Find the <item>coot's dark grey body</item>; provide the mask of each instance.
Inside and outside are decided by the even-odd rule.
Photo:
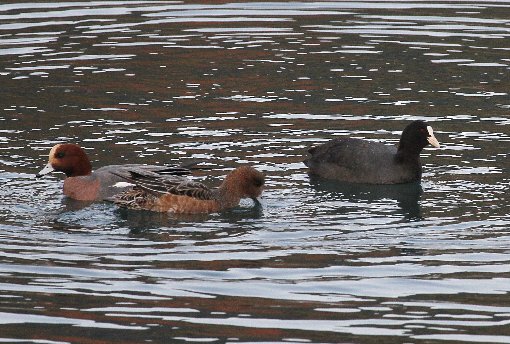
[[[339,138],[330,141],[323,145],[313,148],[309,151],[313,156],[304,162],[310,169],[310,174],[329,179],[334,179],[356,183],[385,184],[391,184],[406,183],[420,180],[421,176],[421,165],[419,160],[409,161],[397,161],[397,148],[377,142],[372,142],[359,139],[349,138]]]
[[[422,168],[419,158],[419,154],[428,143],[440,147],[431,130],[423,121],[414,121],[404,129],[398,148],[378,142],[374,142],[351,138],[337,138],[309,150],[311,157],[304,161],[305,165],[309,167],[309,174],[324,178],[356,183],[381,184],[396,184],[414,182],[421,180]]]

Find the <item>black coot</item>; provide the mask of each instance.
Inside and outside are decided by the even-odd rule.
[[[423,148],[429,143],[439,149],[439,144],[433,133],[432,128],[423,121],[419,120],[409,124],[402,133],[398,148],[381,143],[351,138],[338,138],[321,145],[311,148],[309,152],[311,156],[303,162],[309,167],[309,174],[313,176],[356,183],[381,184],[398,184],[419,181],[421,177],[422,169],[419,156]]]

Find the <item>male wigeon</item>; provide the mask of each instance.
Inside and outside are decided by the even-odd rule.
[[[50,150],[48,163],[35,177],[40,177],[54,171],[63,172],[66,176],[63,187],[63,194],[70,198],[82,201],[95,201],[106,200],[118,193],[132,188],[134,186],[126,183],[124,179],[113,173],[130,170],[135,171],[147,171],[164,174],[185,175],[191,173],[187,168],[175,166],[163,166],[131,164],[125,165],[113,165],[105,166],[93,171],[90,161],[84,149],[75,144],[65,143],[56,145]]]
[[[391,146],[381,143],[352,138],[338,138],[321,145],[309,149],[310,157],[303,162],[309,167],[309,175],[318,176],[324,178],[356,183],[381,184],[395,184],[421,181],[422,168],[419,156],[424,147],[429,144],[437,148],[441,147],[434,135],[432,128],[423,121],[417,120],[408,124],[402,133],[398,147]]]
[[[146,210],[158,212],[166,212],[182,214],[192,214],[217,212],[237,206],[242,198],[252,198],[256,203],[263,190],[264,182],[264,175],[252,167],[242,165],[229,173],[223,182],[218,188],[210,189],[202,183],[192,181],[184,177],[178,176],[171,176],[163,177],[149,171],[141,171],[115,172],[137,187],[114,196],[112,200],[121,207],[138,210]]]

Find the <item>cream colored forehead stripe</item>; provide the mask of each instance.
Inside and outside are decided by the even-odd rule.
[[[434,136],[432,127],[431,126],[427,126],[427,130],[430,136]]]
[[[54,156],[56,152],[56,151],[60,145],[61,144],[56,144],[58,145],[53,146],[51,150],[50,151],[49,156],[50,158]]]

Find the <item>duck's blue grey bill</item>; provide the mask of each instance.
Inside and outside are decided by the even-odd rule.
[[[54,171],[54,169],[49,162],[41,171],[36,174],[36,177],[39,178]]]

